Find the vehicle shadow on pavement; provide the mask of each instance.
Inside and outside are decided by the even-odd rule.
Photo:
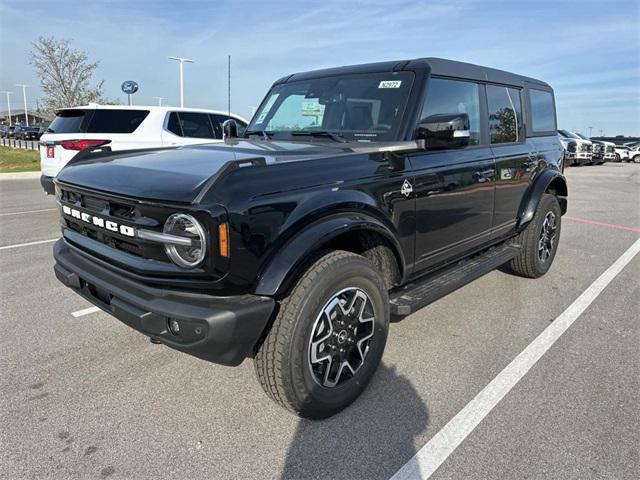
[[[287,480],[307,478],[322,479],[360,479],[389,478],[410,458],[414,455],[419,447],[415,445],[415,438],[424,431],[429,422],[428,409],[409,380],[396,372],[394,368],[381,364],[371,383],[362,396],[343,412],[326,420],[318,421],[300,420],[287,454],[281,478]]]

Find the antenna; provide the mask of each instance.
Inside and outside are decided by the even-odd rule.
[[[230,120],[231,118],[231,114],[230,116],[231,110],[231,71],[230,73],[231,65],[231,57],[232,56],[228,55],[228,116]]]

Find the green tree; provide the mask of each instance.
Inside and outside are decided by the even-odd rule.
[[[497,143],[513,142],[517,140],[518,126],[517,120],[512,109],[506,107],[490,115],[489,118],[490,127],[492,142]]]

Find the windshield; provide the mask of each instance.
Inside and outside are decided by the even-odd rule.
[[[558,131],[563,137],[576,139],[580,139],[581,138],[574,134],[565,130],[558,130]]]
[[[388,73],[335,76],[275,85],[269,93],[247,129],[248,135],[252,132],[265,132],[271,136],[294,137],[306,135],[329,140],[366,141],[391,141],[396,139],[413,80],[413,74],[409,72],[388,72]]]

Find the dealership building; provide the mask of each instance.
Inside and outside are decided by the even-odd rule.
[[[6,124],[25,123],[25,113],[24,109],[11,109],[11,122],[9,122],[9,115],[8,111],[0,111],[0,124]],[[34,111],[27,110],[29,125],[47,125],[52,119],[52,117],[46,113],[34,110]]]

